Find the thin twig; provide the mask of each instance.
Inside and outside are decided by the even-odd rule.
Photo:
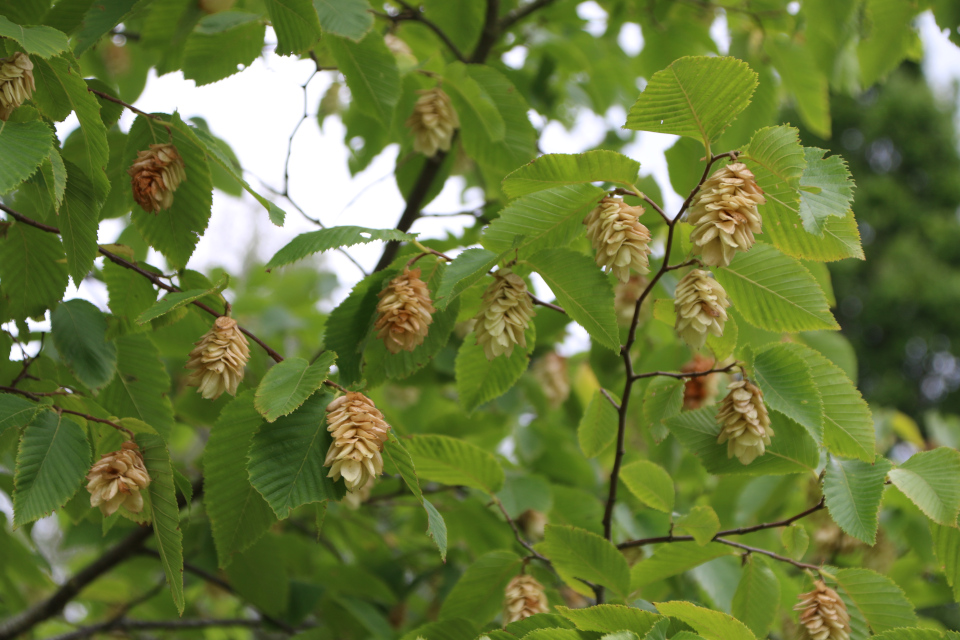
[[[494,495],[493,501],[498,507],[507,522],[511,528],[518,543],[526,549],[531,555],[531,556],[552,566],[551,561],[535,550],[533,546],[527,541],[523,537],[518,528],[515,522],[510,516],[500,499]]]
[[[158,116],[145,112],[107,93],[88,87],[87,90],[92,93],[104,99],[115,103],[122,106],[131,111],[139,115],[153,119],[165,127],[170,131],[171,125]]]
[[[536,11],[549,5],[556,0],[535,0],[526,5],[518,8],[507,14],[500,22],[499,27],[500,31],[505,31],[512,27],[517,22],[523,19]]]
[[[634,380],[653,377],[669,377],[679,379],[684,379],[700,377],[710,375],[716,373],[725,373],[738,366],[740,362],[734,362],[724,367],[702,371],[685,373],[681,372],[679,373],[660,371],[656,371],[639,374],[635,374],[633,377]]]
[[[46,333],[44,332],[40,334],[40,346],[35,356],[29,358],[25,358],[21,370],[10,384],[11,387],[16,387],[26,376],[29,368],[40,356],[44,345]]]
[[[120,431],[127,433],[130,438],[134,438],[134,432],[112,421],[100,418],[80,412],[63,408],[52,404],[50,408],[59,413],[65,413],[78,416],[90,421],[106,424]],[[60,395],[71,395],[61,392],[31,392],[8,386],[0,386],[0,392],[12,393],[22,395],[36,401],[45,396]]]
[[[566,315],[566,311],[561,307],[555,304],[546,302],[538,298],[528,291],[528,294],[533,304],[545,307],[553,310]]]
[[[373,12],[377,16],[395,22],[406,20],[410,20],[419,22],[432,31],[440,38],[455,57],[461,62],[467,62],[466,58],[449,36],[437,25],[426,17],[420,10],[412,6],[403,0],[392,0],[405,9],[402,13],[393,16],[378,12]]]
[[[751,553],[755,553],[768,556],[779,561],[787,563],[801,569],[808,569],[819,572],[821,568],[816,565],[800,562],[765,549],[750,546],[722,538],[713,538],[716,542],[741,549]]]
[[[602,388],[601,387],[600,391],[603,396],[619,411],[621,405],[615,400],[606,389]]]
[[[106,621],[96,624],[82,627],[72,632],[54,637],[52,640],[80,640],[91,636],[98,633],[108,632],[116,628],[116,627],[132,609],[153,597],[163,589],[167,581],[163,579],[145,593],[133,600],[121,606],[118,612]]]

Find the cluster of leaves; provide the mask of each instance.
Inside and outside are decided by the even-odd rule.
[[[751,639],[792,629],[791,605],[808,580],[798,569],[819,570],[842,596],[852,616],[851,637],[938,638],[957,621],[917,615],[960,597],[960,452],[943,446],[895,460],[876,441],[873,416],[854,385],[855,363],[831,313],[833,295],[825,262],[864,257],[851,205],[853,184],[843,159],[800,144],[797,130],[772,121],[783,89],[810,130],[829,134],[828,88],[870,85],[913,51],[916,35],[907,24],[920,5],[805,2],[798,17],[775,1],[770,10],[729,12],[733,58],[684,54],[717,53],[708,33],[715,9],[678,3],[602,2],[610,15],[602,37],[587,35],[571,3],[424,2],[424,11],[401,4],[378,23],[365,0],[250,0],[208,16],[194,0],[0,1],[0,35],[7,54],[24,50],[35,64],[37,92],[0,127],[0,189],[8,219],[0,224],[1,354],[40,338],[32,320],[50,315],[49,338],[35,357],[0,363],[0,485],[13,499],[13,531],[1,527],[3,638],[34,628],[43,636],[68,629],[48,600],[52,580],[21,530],[54,511],[68,548],[110,552],[93,565],[128,587],[92,586],[81,596],[93,619],[121,628],[132,605],[158,621],[184,614],[215,620],[255,608],[264,624],[306,637],[547,638]],[[336,105],[352,143],[351,171],[360,171],[390,143],[401,145],[395,178],[408,207],[396,230],[342,226],[299,235],[261,270],[213,278],[186,268],[210,217],[213,188],[256,197],[274,224],[283,225],[285,211],[250,188],[232,151],[199,120],[141,112],[126,133],[117,124],[121,110],[141,92],[148,70],[175,71],[203,85],[232,75],[260,55],[268,21],[275,30],[278,54],[311,57],[320,68],[335,67],[350,91],[349,106]],[[668,155],[673,186],[685,193],[726,153],[737,152],[767,196],[759,244],[713,272],[734,303],[723,336],[707,342],[717,361],[735,359],[763,391],[776,435],[766,454],[748,466],[728,457],[711,407],[684,411],[684,381],[675,373],[692,355],[672,332],[674,269],[692,255],[688,225],[669,214],[647,220],[657,248],[647,298],[626,327],[618,317],[613,279],[596,267],[581,222],[607,189],[622,188],[631,203],[660,201],[660,191],[614,135],[601,150],[539,157],[529,106],[562,121],[578,101],[598,112],[633,101],[637,74],[649,80],[626,116],[626,128],[681,136]],[[409,226],[453,173],[484,189],[490,202],[482,223],[440,242],[419,263],[437,309],[427,337],[414,351],[391,354],[372,332],[378,292],[419,251]],[[385,474],[362,507],[326,476],[328,380],[373,396],[394,429],[384,449]],[[556,299],[528,329],[526,348],[489,361],[464,324],[477,313],[489,270],[509,263],[524,278],[536,273]],[[222,294],[229,285],[233,315],[258,336],[242,393],[210,403],[185,387],[182,366],[191,345],[226,308]],[[144,512],[101,517],[80,487],[94,457],[120,447],[121,427],[134,433],[152,478]],[[179,148],[187,175],[169,211],[148,215],[135,207],[124,174],[139,149],[170,140]],[[317,253],[373,241],[390,241],[381,269],[363,279],[327,317],[315,310],[334,282],[299,262]],[[455,149],[430,159],[415,154],[404,123],[420,90],[442,82],[462,122]],[[539,578],[556,610],[494,630],[505,583],[524,569]],[[586,331],[591,345],[565,362],[574,393],[553,403],[530,367],[555,350],[573,322]],[[62,300],[70,278],[78,285],[90,276],[106,285],[108,311],[81,299]],[[632,59],[616,45],[619,28],[632,20],[644,25],[645,49]],[[117,245],[97,245],[100,221],[130,215]],[[521,41],[530,51],[521,68],[507,67],[490,52]],[[91,569],[53,594],[60,607],[99,574]],[[73,114],[80,126],[59,145],[52,126]],[[145,262],[148,246],[159,252],[173,276]],[[156,595],[157,557],[172,599]],[[937,19],[958,22],[948,2],[939,2]],[[122,47],[109,37],[121,22],[128,38]],[[204,581],[226,586],[227,593],[208,593]],[[113,568],[144,545],[144,554]],[[286,359],[266,345],[283,343]]]

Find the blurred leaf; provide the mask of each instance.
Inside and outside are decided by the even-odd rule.
[[[57,305],[51,317],[51,337],[58,352],[81,382],[92,389],[103,386],[112,378],[117,367],[117,349],[113,343],[106,341],[107,322],[103,313],[90,302],[80,299],[72,299]]]
[[[329,33],[325,39],[327,46],[337,63],[339,70],[344,76],[353,98],[353,106],[387,126],[391,123],[394,108],[400,98],[400,78],[395,58],[386,46],[381,35],[376,32],[371,31],[358,43]]]
[[[732,614],[741,621],[759,638],[765,638],[770,630],[777,616],[780,597],[780,583],[772,571],[756,557],[752,556],[745,560],[739,584],[733,597]]]
[[[541,156],[530,163],[510,173],[503,181],[503,189],[509,198],[514,198],[557,186],[601,181],[631,187],[638,181],[640,163],[622,154],[606,150],[596,150],[578,154],[549,154]]]
[[[313,254],[327,251],[335,248],[346,247],[377,241],[411,241],[415,239],[417,234],[408,234],[392,229],[372,229],[361,227],[345,225],[301,234],[296,237],[273,256],[265,267],[267,271],[295,262]]]
[[[392,273],[388,271],[381,271],[372,274],[359,282],[350,293],[329,315],[324,336],[324,346],[338,354],[339,383],[350,386],[361,380],[362,351],[364,346],[364,341],[374,320],[378,298],[378,293],[382,290],[384,282]]]
[[[884,458],[878,456],[875,463],[869,464],[859,460],[841,460],[832,456],[828,459],[823,486],[823,492],[828,510],[832,519],[848,534],[872,546],[876,543],[879,509],[887,473],[891,470],[892,464]]]
[[[506,125],[497,107],[487,93],[467,71],[467,67],[461,62],[454,62],[446,66],[443,77],[443,85],[451,100],[461,123],[460,132],[465,150],[469,155],[474,155],[483,148],[484,143],[491,143],[503,141],[506,131]]]
[[[308,49],[320,39],[321,33],[321,24],[318,17],[318,12],[314,7],[315,3],[310,0],[265,0],[267,11],[276,34],[278,42],[276,52],[279,55],[299,54]]]
[[[94,261],[98,254],[97,238],[99,221],[97,213],[99,208],[90,182],[77,166],[70,163],[64,165],[61,161],[61,166],[68,175],[62,202],[58,210],[58,223],[67,259],[68,270],[74,281],[74,285],[78,287],[94,266]],[[59,154],[54,153],[50,156],[59,158]]]
[[[706,640],[755,640],[755,636],[746,625],[730,615],[697,606],[689,602],[679,601],[659,603],[655,607],[664,615],[679,619],[692,627]]]
[[[491,552],[481,556],[469,566],[454,586],[444,602],[440,611],[440,619],[464,618],[472,621],[478,625],[484,625],[494,618],[502,608],[503,594],[508,582],[521,571],[521,559],[511,551],[500,550]]]
[[[720,521],[715,511],[710,506],[700,505],[692,508],[686,515],[682,516],[675,521],[675,530],[681,533],[692,535],[696,543],[702,546],[710,543],[720,529]]]
[[[928,518],[942,525],[955,527],[960,513],[960,452],[946,447],[941,447],[928,451],[917,452],[897,468],[889,472],[890,481],[921,509]]]
[[[719,557],[736,553],[736,548],[718,543],[712,543],[702,546],[693,541],[685,541],[658,545],[652,556],[644,559],[631,568],[631,591],[636,591],[666,578],[686,572],[704,563]]]
[[[28,425],[42,406],[18,396],[4,393],[0,395],[0,435],[8,428],[12,427],[18,429]]]
[[[105,35],[121,22],[138,4],[142,6],[149,3],[138,0],[112,0],[108,2],[96,2],[92,4],[83,17],[78,31],[73,35],[74,41],[74,54],[79,57],[88,49],[94,45]]]
[[[618,411],[598,389],[593,395],[580,421],[577,433],[580,447],[587,457],[595,457],[616,439],[618,424]]]
[[[670,377],[655,377],[646,388],[642,405],[643,424],[649,431],[655,442],[661,442],[669,433],[664,421],[679,414],[683,406],[685,381]]]
[[[368,0],[313,0],[313,5],[319,17],[320,23],[325,32],[349,38],[355,41],[360,41],[373,25],[374,18],[370,11],[370,6]]]
[[[194,80],[198,86],[212,83],[228,77],[249,66],[260,56],[265,34],[265,25],[259,15],[237,11],[226,11],[203,17],[197,26],[186,39],[182,65],[182,70],[185,78]],[[188,169],[187,176],[192,175]]]
[[[284,563],[276,561],[281,554],[281,546],[277,538],[269,536],[262,538],[246,550],[236,555],[233,562],[226,570],[230,583],[241,597],[266,613],[275,616],[281,616],[288,607],[291,595],[290,583]]]
[[[423,502],[428,518],[428,526],[427,533],[434,541],[440,553],[442,562],[446,562],[447,550],[447,530],[445,522],[442,516],[436,508],[424,497]]]
[[[912,627],[918,623],[913,606],[908,600],[901,589],[889,578],[867,569],[842,569],[836,573],[837,590],[853,617],[857,614],[863,618],[873,634],[900,627]]]
[[[896,0],[866,0],[865,5],[868,26],[866,37],[862,37],[857,47],[862,87],[868,88],[896,68],[914,47],[918,37],[912,25],[913,19],[920,10],[920,5]]]
[[[50,58],[68,49],[69,43],[67,35],[48,26],[35,26],[25,27],[10,21],[4,16],[0,14],[0,36],[10,38],[16,41],[28,54],[35,55],[45,58]]]
[[[960,530],[955,526],[942,526],[930,521],[930,529],[933,540],[935,555],[940,569],[944,574],[948,583],[952,587],[954,600],[960,600]]]
[[[802,525],[794,524],[784,528],[781,534],[781,541],[786,549],[787,555],[795,559],[801,559],[806,552],[809,545],[809,535]]]
[[[616,631],[626,631],[641,637],[651,630],[660,617],[654,613],[633,607],[610,604],[602,604],[584,608],[555,607],[557,611],[566,618],[574,623],[578,629],[591,632],[608,633]]]
[[[795,105],[805,125],[814,133],[822,139],[829,139],[831,135],[829,88],[828,78],[818,69],[809,46],[801,45],[784,36],[765,39],[763,44],[764,52],[769,56],[779,75],[785,88],[793,95]]]
[[[412,457],[403,445],[397,438],[395,434],[391,431],[389,434],[389,438],[384,444],[383,456],[386,463],[388,462],[394,466],[408,488],[421,504],[424,499],[419,483]]]
[[[642,502],[650,507],[669,514],[674,510],[675,490],[672,478],[662,467],[650,461],[644,460],[638,460],[626,465],[621,469],[620,478],[631,492]]]

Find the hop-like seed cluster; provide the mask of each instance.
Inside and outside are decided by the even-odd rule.
[[[524,280],[506,268],[501,268],[494,275],[494,281],[484,292],[480,309],[476,319],[477,344],[483,346],[486,356],[490,360],[505,353],[508,357],[512,354],[515,344],[526,350],[525,331],[534,313]]]
[[[675,298],[676,331],[683,340],[694,349],[700,349],[705,344],[708,332],[718,337],[722,335],[727,315],[725,309],[730,305],[724,288],[704,270],[694,269],[684,276],[676,287]]]
[[[638,219],[644,212],[643,207],[627,205],[620,197],[607,196],[584,218],[584,223],[587,227],[587,234],[596,253],[596,264],[607,271],[612,271],[621,283],[629,281],[631,268],[642,275],[649,272],[648,256],[650,252],[649,244],[651,237],[649,231]]]
[[[685,410],[693,410],[698,409],[713,401],[718,392],[717,373],[711,373],[686,379],[684,391],[683,406]],[[684,365],[681,369],[681,373],[698,373],[709,371],[714,367],[715,361],[698,353],[696,353],[691,361]]]
[[[412,351],[423,342],[428,332],[428,327],[433,322],[431,314],[435,312],[427,286],[420,278],[421,272],[419,268],[411,270],[405,267],[403,273],[392,280],[379,294],[380,299],[377,306],[378,315],[375,324],[378,338],[383,340],[388,350],[395,354],[402,350]]]
[[[845,604],[837,592],[830,588],[821,580],[817,580],[812,591],[799,596],[800,602],[793,608],[800,612],[800,623],[805,627],[809,640],[848,640],[850,633],[850,616]]]
[[[525,574],[521,574],[513,578],[507,586],[505,592],[504,614],[503,618],[504,626],[540,613],[546,613],[549,609],[548,601],[545,594],[543,586],[533,577]]]
[[[415,105],[413,114],[406,120],[406,126],[410,128],[414,135],[414,150],[430,157],[434,156],[440,150],[449,151],[454,131],[460,127],[459,118],[447,94],[439,86],[431,89],[419,91],[420,96]]]
[[[0,59],[0,120],[6,121],[15,109],[31,97],[36,88],[33,72],[34,65],[27,55],[21,52],[16,52],[10,57]]]
[[[143,497],[140,492],[150,484],[151,479],[145,467],[142,455],[136,443],[132,441],[123,442],[120,450],[105,454],[91,468],[86,477],[88,481],[87,488],[91,495],[91,507],[99,507],[105,517],[109,517],[122,506],[132,513],[139,513],[143,507]]]
[[[732,382],[728,387],[729,391],[721,402],[716,418],[722,428],[718,437],[718,444],[728,442],[728,457],[736,456],[742,464],[746,465],[765,453],[765,447],[770,445],[773,434],[768,413],[763,401],[763,394],[760,389],[747,380]]]
[[[239,329],[235,320],[226,316],[220,316],[215,322],[213,327],[196,343],[185,366],[194,371],[187,377],[187,386],[196,386],[205,399],[216,399],[225,392],[235,396],[239,384],[244,377],[244,368],[249,358],[249,347],[247,339]]]
[[[149,149],[138,151],[136,160],[127,172],[131,177],[132,190],[135,201],[148,213],[157,213],[161,210],[169,209],[173,202],[174,192],[182,182],[187,179],[183,161],[174,145],[167,143],[165,144],[151,144]]]
[[[554,352],[549,352],[534,363],[531,373],[540,385],[543,392],[552,407],[558,407],[566,400],[570,392],[570,382],[567,367],[567,359]]]
[[[703,262],[708,265],[729,265],[737,251],[748,251],[754,243],[754,235],[762,232],[762,220],[756,205],[765,204],[763,192],[756,182],[754,176],[743,163],[732,163],[719,169],[704,182],[689,211],[688,221],[695,226],[690,238],[703,257]]]
[[[382,450],[390,429],[382,414],[370,399],[358,392],[348,392],[332,401],[326,408],[327,416],[327,429],[334,437],[323,465],[331,468],[327,476],[335,481],[342,477],[349,491],[356,492],[371,484],[382,474],[383,468]]]

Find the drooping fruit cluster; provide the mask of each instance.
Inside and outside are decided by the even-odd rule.
[[[392,279],[385,289],[380,292],[375,325],[378,338],[383,340],[388,351],[395,354],[402,350],[412,351],[423,342],[428,332],[428,327],[433,322],[431,314],[435,312],[427,286],[420,278],[421,272],[419,268],[411,270],[405,267],[402,274]]]
[[[817,580],[812,591],[799,596],[800,602],[793,608],[800,612],[800,622],[805,628],[807,637],[811,640],[848,640],[850,633],[850,616],[845,604],[837,592],[829,587],[821,580]]]
[[[432,158],[439,151],[449,151],[455,129],[460,127],[459,118],[447,94],[439,86],[431,89],[418,91],[420,96],[415,105],[413,114],[406,120],[406,126],[410,128],[414,135],[414,150]]]
[[[204,398],[214,400],[225,392],[236,396],[237,389],[244,376],[244,368],[249,358],[249,345],[247,339],[240,330],[235,320],[226,316],[222,316],[217,318],[212,328],[196,343],[185,366],[193,371],[187,378],[186,385],[197,387]]]
[[[132,513],[140,513],[144,505],[141,490],[147,488],[151,481],[138,446],[134,441],[125,441],[119,450],[104,455],[91,468],[86,477],[88,481],[87,488],[91,495],[91,507],[99,507],[105,517],[111,516],[122,506]]]
[[[683,401],[683,409],[688,410],[698,409],[713,401],[718,392],[717,373],[686,378]],[[682,374],[709,372],[714,367],[715,361],[698,353],[696,353],[691,361],[684,365],[681,369]]]
[[[484,292],[480,309],[476,317],[476,326],[477,344],[483,346],[486,356],[490,360],[504,354],[509,357],[513,351],[514,346],[518,345],[523,349],[527,348],[525,332],[534,313],[533,306],[524,280],[505,267],[493,274],[495,280]]]
[[[695,269],[684,276],[676,287],[675,298],[676,331],[683,340],[694,349],[701,349],[706,341],[708,333],[718,336],[722,336],[727,315],[725,309],[730,305],[725,289],[705,270]]]
[[[183,181],[187,178],[183,161],[174,144],[166,143],[164,144],[151,144],[148,150],[137,151],[137,159],[127,172],[131,177],[133,196],[135,200],[146,212],[155,214],[172,206],[175,191]]]
[[[17,52],[7,58],[0,58],[0,120],[7,121],[14,110],[31,97],[36,88],[33,72],[34,65],[27,55],[21,52]]]
[[[688,221],[695,226],[690,238],[708,266],[729,265],[737,251],[748,251],[755,242],[754,234],[762,233],[762,219],[756,207],[766,202],[762,190],[757,184],[754,176],[744,164],[737,162],[721,167],[704,182],[689,210]]]
[[[587,234],[596,253],[596,264],[606,271],[612,271],[621,283],[629,281],[631,269],[641,274],[649,273],[648,256],[650,252],[649,244],[651,237],[649,230],[637,220],[644,212],[643,207],[627,205],[620,197],[606,196],[600,202],[587,216],[583,221],[587,228]]]
[[[534,577],[524,574],[515,576],[506,587],[503,620],[504,626],[540,613],[546,613],[549,609],[548,601],[543,587]]]
[[[531,373],[539,384],[551,407],[557,408],[566,400],[570,392],[570,382],[567,367],[567,359],[554,352],[549,352],[537,360],[531,368]]]
[[[327,476],[335,481],[342,477],[349,491],[356,492],[373,483],[383,472],[382,450],[390,429],[382,414],[368,397],[358,392],[349,392],[336,398],[326,406],[327,418],[327,430],[334,436],[323,465],[331,468]]]
[[[721,402],[716,418],[721,427],[717,444],[728,443],[728,457],[736,456],[742,464],[746,465],[765,453],[765,447],[770,445],[774,433],[771,427],[768,412],[764,404],[762,391],[746,379],[731,383],[728,387],[729,391]]]

